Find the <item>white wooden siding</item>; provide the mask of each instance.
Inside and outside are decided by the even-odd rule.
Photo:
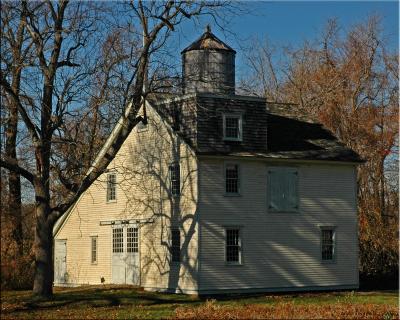
[[[266,200],[267,188],[267,162],[243,160],[239,162],[241,170],[241,197],[224,197],[224,160],[200,159],[199,171],[200,191],[200,251],[199,288],[200,292],[209,292],[226,289],[313,287],[328,286],[358,286],[358,276],[356,196],[354,166],[338,165],[298,164],[299,176],[299,213],[278,213],[268,212]],[[224,228],[230,225],[241,227],[243,252],[242,257],[243,264],[238,266],[227,265],[224,259]],[[320,244],[320,225],[335,225],[337,234],[337,258],[335,264],[325,264],[321,262]]]
[[[196,211],[197,205],[197,161],[192,151],[157,115],[153,110],[149,107],[149,129],[139,133],[135,127],[108,168],[116,173],[117,182],[116,201],[106,202],[106,174],[102,175],[83,195],[57,234],[55,239],[67,239],[67,269],[70,284],[100,284],[103,276],[106,283],[112,283],[111,271],[111,226],[100,226],[100,221],[106,221],[132,219],[152,219],[152,223],[142,225],[140,229],[139,249],[141,262],[141,286],[151,289],[164,289],[192,291],[197,289],[197,270],[198,224]],[[171,224],[179,226],[185,238],[181,240],[182,248],[182,264],[171,263],[168,247],[170,243],[169,233]],[[172,161],[179,161],[181,168],[181,183],[182,193],[180,197],[170,197],[169,192],[168,167]],[[91,242],[89,238],[94,235],[98,235],[98,264],[91,264],[90,255]]]
[[[224,161],[233,162],[229,159],[197,158],[189,147],[165,125],[150,108],[148,112],[150,119],[149,130],[138,133],[135,128],[109,167],[117,173],[117,198],[115,202],[106,203],[106,175],[102,175],[82,196],[57,234],[56,239],[67,239],[67,262],[68,282],[72,284],[100,284],[102,276],[107,284],[111,282],[111,226],[100,226],[100,221],[153,218],[153,222],[141,226],[139,244],[141,272],[140,285],[148,289],[196,292],[242,289],[259,289],[309,288],[341,286],[356,287],[358,283],[358,265],[355,167],[351,165],[289,163],[298,168],[299,213],[276,213],[267,211],[267,168],[270,163],[266,161],[244,160],[232,161],[240,165],[240,196],[225,196]],[[230,226],[240,227],[242,242],[242,265],[226,265],[225,260],[225,228]],[[326,264],[321,261],[320,244],[320,225],[336,225],[337,239],[336,263]],[[178,159],[181,167],[181,197],[175,198],[169,194],[168,166]],[[171,241],[170,232],[172,225],[181,227],[181,264],[171,263],[168,247]],[[90,236],[98,236],[98,264],[90,264]]]

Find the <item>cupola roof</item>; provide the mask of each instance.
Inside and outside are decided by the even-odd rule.
[[[198,39],[190,45],[187,47],[181,52],[182,54],[189,51],[196,50],[215,50],[230,51],[236,53],[236,51],[229,46],[213,34],[209,25],[207,25],[206,29],[203,35]]]

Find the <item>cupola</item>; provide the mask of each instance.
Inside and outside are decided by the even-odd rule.
[[[198,92],[218,94],[235,95],[235,56],[236,52],[229,46],[215,36],[208,25],[206,30],[202,36],[182,51],[183,92],[186,94]]]

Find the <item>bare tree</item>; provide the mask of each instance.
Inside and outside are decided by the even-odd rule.
[[[398,101],[399,97],[397,68],[398,64],[398,53],[389,51],[381,26],[379,17],[373,16],[364,22],[345,30],[341,29],[336,20],[329,20],[322,34],[313,42],[307,41],[298,49],[285,49],[285,65],[275,69],[277,74],[281,74],[281,83],[277,86],[281,98],[296,105],[292,107],[299,114],[307,116],[322,123],[347,145],[358,152],[366,161],[358,170],[361,268],[362,273],[377,273],[394,272],[398,258],[398,202],[393,195],[398,193],[398,182],[393,183],[394,172],[398,173]],[[262,88],[266,88],[264,95],[271,99],[271,87],[269,83],[274,83],[276,78],[270,71],[269,53],[259,49],[253,56],[252,62],[255,75],[253,79]],[[258,57],[267,57],[260,65]],[[258,85],[252,83],[252,89]]]
[[[247,94],[253,95],[262,96],[271,101],[280,101],[284,98],[281,95],[282,91],[280,87],[283,81],[279,78],[279,67],[276,67],[280,61],[278,61],[279,50],[266,37],[263,41],[253,39],[251,48],[247,50],[246,57],[246,63],[248,67],[248,75],[240,80],[240,90]]]
[[[16,4],[12,3],[1,3],[1,9],[3,13],[1,17],[2,32],[1,43],[2,50],[1,61],[5,73],[10,82],[10,86],[15,93],[19,94],[21,83],[22,70],[24,69],[23,63],[28,61],[31,51],[32,41],[27,40],[26,27],[26,20],[15,8]],[[2,211],[11,217],[12,235],[17,247],[16,252],[20,257],[23,253],[22,220],[21,191],[21,181],[20,174],[15,172],[9,172],[8,177],[8,188],[7,209]],[[16,101],[7,96],[2,89],[2,103],[6,111],[5,140],[4,157],[11,163],[18,164],[17,152],[18,112]],[[15,20],[19,23],[14,24]]]
[[[53,270],[52,261],[53,242],[52,231],[55,222],[104,171],[112,160],[131,131],[141,121],[146,121],[146,117],[138,115],[143,97],[149,93],[149,89],[143,91],[150,56],[162,47],[177,25],[186,19],[206,14],[215,15],[217,9],[229,4],[218,1],[188,2],[184,1],[119,3],[111,8],[104,3],[80,2],[70,2],[61,0],[56,3],[51,1],[37,2],[22,2],[16,7],[11,7],[7,10],[17,11],[23,22],[34,47],[33,68],[26,68],[26,74],[30,76],[30,83],[24,83],[23,90],[15,90],[2,64],[1,77],[1,85],[8,99],[12,100],[30,137],[30,144],[35,156],[34,163],[35,169],[23,166],[5,157],[1,158],[1,166],[28,179],[34,188],[36,201],[36,224],[34,250],[35,256],[35,275],[33,291],[34,295],[47,296],[52,295]],[[143,45],[138,52],[132,48],[131,63],[133,67],[123,90],[122,102],[119,106],[120,124],[113,134],[113,139],[87,172],[59,169],[65,169],[69,159],[62,158],[65,153],[53,151],[60,150],[60,145],[69,145],[66,149],[74,147],[67,130],[74,117],[80,114],[79,103],[88,97],[84,89],[95,72],[92,55],[90,44],[99,40],[95,35],[99,27],[98,15],[110,9],[109,15],[103,18],[107,19],[115,8],[125,9],[117,14],[127,13],[124,18],[133,24],[139,20],[139,29],[144,35]],[[52,193],[53,187],[61,184],[68,192],[64,197],[55,197]],[[99,77],[99,88],[109,80],[105,71],[104,78]],[[92,128],[92,137],[96,136],[95,123]],[[100,103],[93,101],[92,105],[95,109]],[[97,98],[101,99],[105,98],[101,93]]]

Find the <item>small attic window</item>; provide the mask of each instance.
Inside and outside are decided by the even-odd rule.
[[[108,174],[107,175],[107,202],[115,202],[116,200],[116,174],[114,173],[110,173]]]
[[[140,121],[137,125],[137,132],[143,132],[148,131],[148,124],[143,123],[143,121]]]
[[[242,115],[234,114],[223,114],[223,139],[229,141],[242,141]]]

